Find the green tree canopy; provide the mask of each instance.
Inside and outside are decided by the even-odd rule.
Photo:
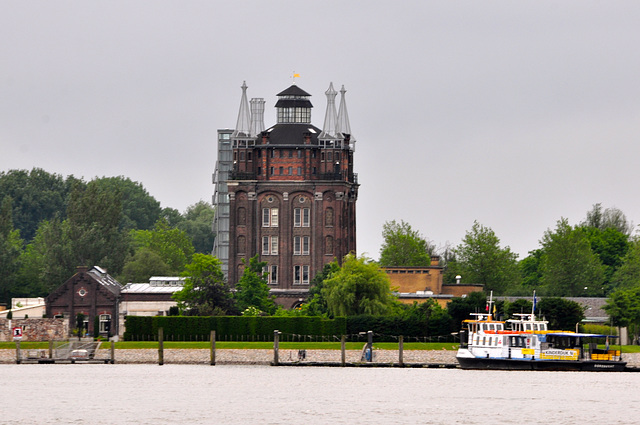
[[[309,316],[325,316],[329,314],[327,303],[322,291],[324,287],[324,281],[332,277],[334,273],[340,270],[340,267],[335,259],[332,263],[325,264],[321,272],[319,273],[311,280],[310,285],[309,296],[307,300],[301,307],[301,314]]]
[[[625,214],[620,210],[616,208],[608,208],[603,211],[601,203],[598,203],[593,205],[592,209],[587,212],[586,220],[581,224],[582,226],[591,227],[601,230],[614,229],[623,234],[628,236],[632,233],[634,226],[627,218]]]
[[[273,314],[276,309],[273,297],[269,295],[269,288],[264,269],[268,263],[260,262],[257,255],[250,259],[248,267],[245,267],[243,274],[237,283],[235,297],[238,309],[242,312],[251,307],[255,308],[267,314]]]
[[[415,230],[407,223],[403,221],[399,223],[393,220],[384,224],[382,233],[384,240],[381,248],[381,252],[379,264],[383,267],[406,266],[430,266],[431,256],[435,251],[435,247],[426,240],[419,232]]]
[[[148,282],[151,276],[168,276],[174,274],[169,265],[163,259],[160,254],[147,247],[143,247],[135,251],[134,255],[126,261],[122,274],[119,279],[122,283],[129,282]]]
[[[12,199],[12,217],[15,229],[19,230],[21,237],[29,243],[34,237],[40,222],[57,218],[63,220],[66,216],[67,201],[73,185],[82,183],[71,175],[65,179],[59,174],[51,174],[39,168],[34,168],[30,171],[24,170],[10,170],[6,172],[0,172],[0,199],[10,195]]]
[[[15,294],[19,264],[18,260],[22,250],[23,242],[19,234],[19,230],[15,230],[13,226],[12,213],[12,202],[10,196],[6,196],[0,200],[0,301],[9,305],[11,297]]]
[[[584,308],[579,304],[573,301],[562,298],[544,297],[537,304],[536,311],[539,312],[535,316],[541,316],[549,322],[549,329],[556,330],[574,330],[577,323],[581,322],[584,318]]]
[[[195,252],[208,253],[212,251],[214,236],[212,229],[212,225],[215,213],[214,209],[210,204],[200,200],[199,202],[188,207],[184,215],[184,219],[177,224],[177,228],[183,230],[192,240]]]
[[[629,249],[623,258],[620,266],[614,273],[611,278],[611,287],[619,289],[629,289],[635,287],[640,287],[640,238],[636,237],[632,242]]]
[[[452,319],[454,327],[459,329],[462,325],[462,321],[470,318],[470,313],[486,313],[487,297],[484,292],[473,292],[464,297],[454,297],[447,305],[447,310]]]
[[[122,215],[120,221],[120,228],[128,230],[133,229],[148,230],[153,228],[161,213],[160,203],[148,193],[141,183],[135,182],[124,176],[108,177],[97,178],[92,181],[104,190],[120,193],[122,209]]]
[[[343,316],[367,314],[372,315],[381,315],[390,314],[398,308],[398,302],[391,292],[390,281],[386,273],[375,263],[363,257],[358,257],[349,253],[344,259],[341,268],[328,279],[324,281],[323,295],[326,300],[329,311],[333,316]]]
[[[588,239],[583,230],[579,228],[575,229],[569,225],[567,219],[563,218],[557,222],[555,231],[547,230],[541,242],[544,253],[542,260],[542,277],[546,294],[554,296],[589,296],[603,295],[604,291],[603,285],[604,277],[603,269],[597,256],[592,250]]]
[[[235,303],[230,289],[222,272],[220,260],[210,255],[197,253],[193,255],[191,263],[187,264],[182,276],[186,278],[183,289],[172,296],[177,302],[180,310],[183,314],[203,316],[237,314]]]
[[[133,230],[131,234],[136,251],[143,248],[154,252],[159,255],[163,262],[170,267],[170,274],[180,274],[184,269],[185,265],[191,261],[194,250],[191,240],[185,232],[175,228],[171,228],[164,219],[159,219],[153,230]]]
[[[511,288],[520,285],[520,275],[517,264],[517,254],[511,252],[509,247],[501,248],[499,239],[491,229],[482,225],[475,221],[471,230],[467,232],[461,244],[456,249],[457,262],[462,276],[466,282],[483,284],[486,291],[493,291],[495,296],[506,293]]]

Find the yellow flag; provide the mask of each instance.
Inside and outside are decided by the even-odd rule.
[[[300,76],[300,74],[294,73],[293,77],[295,78],[299,78]]]

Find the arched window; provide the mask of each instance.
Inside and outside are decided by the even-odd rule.
[[[333,208],[329,207],[325,209],[325,226],[330,227],[334,225],[334,213]]]
[[[242,254],[246,253],[246,238],[244,235],[240,235],[237,239],[237,252],[240,254]]]
[[[246,209],[243,207],[241,207],[237,209],[237,224],[240,225],[246,225]]]
[[[325,239],[325,254],[333,254],[334,248],[334,240],[332,236],[327,236]]]

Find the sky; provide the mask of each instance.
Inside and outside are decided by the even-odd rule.
[[[404,220],[438,247],[457,246],[476,221],[489,228],[522,259],[562,217],[577,225],[596,202],[622,210],[633,224],[640,224],[640,143],[640,1],[405,1],[401,2],[365,1],[122,1],[94,2],[0,1],[0,171],[38,168],[67,177],[125,176],[141,183],[163,206],[183,210],[200,200],[211,201],[216,157],[216,130],[235,127],[244,80],[248,96],[265,98],[265,127],[275,124],[275,95],[292,84],[292,73],[301,74],[295,83],[313,96],[312,124],[323,128],[328,83],[345,87],[352,134],[356,140],[355,167],[360,185],[357,207],[357,252],[378,259],[384,222]]]

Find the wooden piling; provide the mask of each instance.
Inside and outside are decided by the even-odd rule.
[[[343,335],[341,337],[341,365],[343,368],[346,364],[346,337],[347,336]]]
[[[216,362],[216,331],[212,329],[210,336],[210,366],[214,366]]]
[[[21,363],[21,355],[20,340],[16,340],[16,363],[19,364]]]
[[[158,364],[163,366],[164,362],[163,343],[163,328],[159,328],[158,331]]]
[[[280,333],[278,330],[274,330],[274,357],[273,364],[274,366],[278,366],[279,362],[279,337]]]
[[[110,346],[110,363],[113,364],[115,363],[115,341],[112,340]]]
[[[53,344],[54,346],[53,340],[49,340],[48,349],[48,354],[49,354],[48,358],[51,359],[53,358]]]
[[[403,335],[399,336],[399,366],[401,367],[404,365],[403,360]]]

